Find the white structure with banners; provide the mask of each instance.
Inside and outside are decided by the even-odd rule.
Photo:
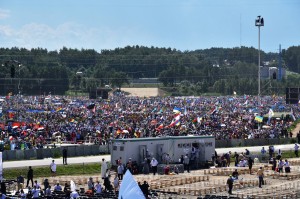
[[[203,162],[210,161],[215,151],[215,136],[173,136],[171,137],[165,137],[143,138],[121,139],[116,139],[112,140],[111,159],[112,165],[117,165],[117,160],[121,157],[124,162],[123,163],[127,162],[130,158],[135,161],[139,164],[143,162],[145,158],[151,158],[153,157],[157,159],[159,163],[163,163],[167,154],[170,159],[170,163],[174,163],[179,162],[180,156],[188,154],[192,161]]]

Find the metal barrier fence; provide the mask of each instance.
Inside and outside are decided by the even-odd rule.
[[[236,139],[220,140],[216,140],[215,145],[216,148],[239,147],[248,146],[258,146],[271,145],[290,144],[294,142],[296,142],[295,138],[275,138],[273,139]]]
[[[23,160],[38,159],[51,158],[55,158],[62,157],[62,150],[65,148],[69,149],[68,150],[68,157],[88,156],[90,155],[109,154],[110,152],[110,145],[76,145],[72,146],[59,146],[55,148],[30,149],[24,150],[4,150],[2,153],[3,161]]]

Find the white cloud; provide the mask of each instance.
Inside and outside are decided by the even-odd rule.
[[[13,31],[14,32],[12,28],[8,26],[6,26],[0,25],[0,36],[1,34],[8,37],[13,35]]]
[[[0,20],[3,19],[8,18],[10,15],[9,16],[10,12],[9,10],[5,10],[0,8]]]
[[[8,26],[0,26],[0,33],[4,34],[6,37],[6,47],[14,47],[12,46],[23,47],[29,49],[38,47],[45,48],[49,50],[58,50],[65,46],[66,48],[91,49],[99,50],[104,49],[112,49],[118,47],[123,47],[127,45],[148,45],[141,42],[143,38],[149,41],[147,34],[130,27],[120,27],[113,29],[109,27],[86,27],[85,25],[70,22],[54,27],[44,24],[31,23],[23,26],[19,29],[13,29]],[[1,42],[1,36],[0,38],[0,44]]]

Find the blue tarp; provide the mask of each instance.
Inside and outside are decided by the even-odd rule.
[[[31,113],[42,113],[46,111],[42,110],[30,109],[29,109],[27,110],[26,111],[26,112]]]

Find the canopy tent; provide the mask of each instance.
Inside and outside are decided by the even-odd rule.
[[[133,176],[130,172],[131,171],[127,170],[122,181],[120,186],[119,195],[118,199],[145,199],[145,197],[139,186],[135,180]]]

